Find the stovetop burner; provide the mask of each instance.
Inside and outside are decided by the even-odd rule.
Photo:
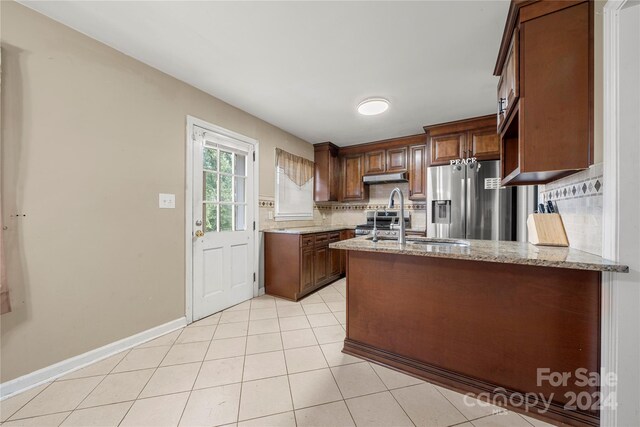
[[[393,226],[397,226],[400,220],[398,211],[367,211],[366,216],[367,220],[366,224],[361,224],[356,226],[356,235],[365,235],[370,234],[374,227],[374,222],[376,223],[376,227],[379,235],[392,236],[397,236],[398,232]],[[409,212],[405,212],[405,217],[404,219],[406,228],[410,228],[410,216]]]

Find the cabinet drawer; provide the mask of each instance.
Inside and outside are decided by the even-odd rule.
[[[340,232],[331,232],[333,233],[329,233],[329,241],[332,242],[339,241],[340,239]]]
[[[322,234],[316,234],[315,237],[315,244],[317,245],[326,243],[329,239],[329,235],[328,233],[324,233]]]
[[[303,235],[302,237],[301,235],[300,246],[302,247],[313,246],[315,241],[315,236],[313,235]]]

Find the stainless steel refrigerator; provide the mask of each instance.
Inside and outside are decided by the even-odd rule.
[[[484,161],[475,163],[428,167],[427,172],[427,237],[458,238],[490,240],[515,240],[516,199],[512,188],[500,188],[500,178],[499,161]]]

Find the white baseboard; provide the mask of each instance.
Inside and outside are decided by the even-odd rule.
[[[131,336],[104,346],[65,360],[1,384],[0,385],[0,401],[13,395],[27,390],[53,380],[59,377],[82,368],[120,352],[131,348],[156,338],[160,336],[186,326],[186,317],[182,317]]]

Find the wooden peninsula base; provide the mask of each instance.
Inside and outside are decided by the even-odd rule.
[[[535,393],[553,401],[550,408],[542,416],[536,412],[546,409],[541,402],[526,413],[531,416],[550,419],[575,425],[599,425],[599,410],[573,410],[565,408],[574,393],[584,392],[597,397],[598,386],[576,385],[575,371],[580,368],[597,373],[600,368],[600,295],[601,271],[595,271],[440,258],[349,250],[347,258],[347,331],[344,352],[386,365],[426,380],[461,392],[486,393],[495,397],[496,390],[517,403],[524,393]],[[551,372],[572,373],[565,385],[551,386],[548,380],[538,384],[538,369],[546,368]],[[523,406],[506,405],[519,412],[523,412]]]

